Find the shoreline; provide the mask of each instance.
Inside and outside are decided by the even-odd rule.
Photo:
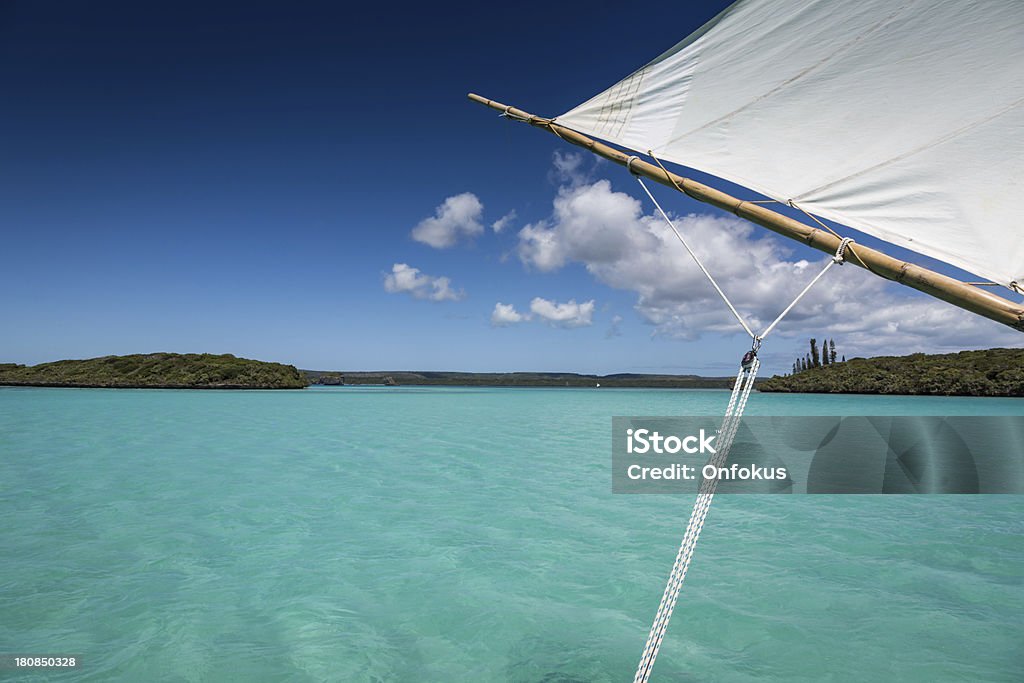
[[[203,386],[179,385],[116,385],[81,383],[6,382],[0,382],[0,387],[8,387],[61,388],[98,389],[132,389],[189,390],[234,391],[250,390],[269,391],[302,390],[309,387],[250,386],[246,385],[207,385]]]
[[[729,386],[611,385],[597,387],[585,385],[531,384],[466,384],[452,383],[387,385],[379,383],[359,383],[339,385],[311,384],[305,387],[275,387],[234,385],[212,386],[158,385],[110,385],[88,384],[28,383],[0,382],[0,388],[51,388],[74,389],[206,391],[258,391],[265,392],[288,391],[304,391],[308,389],[349,389],[372,388],[385,389],[434,388],[469,389],[607,389],[612,390],[633,389],[667,391],[729,391]],[[768,394],[867,396],[893,397],[898,396],[943,398],[1020,399],[1024,397],[1011,395],[947,394],[929,393],[895,393],[840,391],[767,391],[755,388],[756,392]]]

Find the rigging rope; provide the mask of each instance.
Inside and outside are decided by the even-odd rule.
[[[691,248],[675,225],[670,219],[649,190],[641,177],[637,174],[636,178],[663,218],[672,230],[678,239],[713,286],[723,300],[751,338],[756,338],[753,332],[714,279],[704,265]],[[627,168],[632,172],[630,166],[635,157],[630,157],[627,163]]]
[[[755,381],[760,364],[757,354],[763,340],[833,265],[843,264],[845,251],[853,240],[843,237],[835,255],[765,330],[759,335],[755,334],[690,247],[681,233],[654,197],[640,176],[634,175],[661,215],[753,341],[751,349],[741,363],[719,433],[719,446],[708,462],[718,470],[726,461]],[[703,479],[683,538],[641,656],[633,683],[647,683],[666,632],[718,484],[718,477]],[[630,157],[626,167],[632,173],[631,162],[638,157]]]
[[[688,244],[683,236],[645,184],[641,176],[634,174],[634,176],[667,224],[704,274],[746,332],[754,341],[756,351],[762,341],[832,266],[845,262],[845,252],[855,240],[849,238],[842,238],[834,256],[825,266],[764,331],[759,335],[755,334],[707,269],[703,263]],[[631,156],[627,161],[627,168],[632,174],[631,163],[639,157]]]
[[[717,477],[703,479],[682,541],[674,563],[639,663],[633,683],[647,683],[675,607],[700,534],[711,505],[718,483]],[[717,469],[725,463],[757,374],[759,360],[754,356],[752,364],[748,367],[740,367],[719,436],[719,447],[708,463]]]

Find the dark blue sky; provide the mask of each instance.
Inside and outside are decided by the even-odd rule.
[[[13,2],[0,6],[0,150],[0,221],[3,247],[0,360],[32,363],[61,358],[150,351],[225,352],[317,368],[614,371],[686,370],[716,372],[733,364],[716,348],[719,336],[684,344],[659,335],[633,312],[637,294],[601,285],[579,263],[553,273],[534,273],[515,258],[516,229],[548,216],[557,188],[550,176],[553,152],[566,146],[550,136],[509,123],[464,98],[470,90],[547,115],[559,114],[608,86],[697,28],[727,3],[670,3],[630,12],[610,3],[415,3],[149,3]],[[410,230],[449,196],[471,191],[483,204],[484,225],[515,209],[515,228],[440,251],[410,239]],[[559,302],[596,300],[593,325],[571,329],[540,324],[495,328],[488,323],[496,301],[508,301],[523,309],[535,295]],[[434,302],[384,291],[384,277],[394,263],[407,263],[430,275],[444,275],[466,294],[460,301]],[[615,189],[639,196],[620,169],[602,168]],[[609,320],[621,316],[619,335],[607,335]],[[702,210],[679,197],[675,212]]]

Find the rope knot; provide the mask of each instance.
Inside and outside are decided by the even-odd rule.
[[[635,176],[639,175],[631,169],[631,165],[634,161],[638,161],[639,157],[634,155],[629,157],[628,158],[626,164],[627,171],[628,171]]]
[[[845,251],[849,244],[854,242],[854,240],[850,238],[842,238],[841,241],[833,258],[833,262],[839,265],[843,264],[845,260]]]

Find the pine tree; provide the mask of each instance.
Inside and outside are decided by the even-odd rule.
[[[845,353],[842,357],[842,362],[846,363],[845,355]]]
[[[813,366],[814,368],[813,363],[810,354],[808,354],[805,358],[805,369],[811,369]]]
[[[798,371],[797,364],[798,363],[794,362],[792,370],[792,374],[796,375]]]
[[[820,358],[818,354],[817,343],[817,338],[810,338],[810,355],[811,367],[818,367],[820,364]]]
[[[830,363],[836,363],[836,357],[837,357],[834,339],[831,339],[829,342]]]

